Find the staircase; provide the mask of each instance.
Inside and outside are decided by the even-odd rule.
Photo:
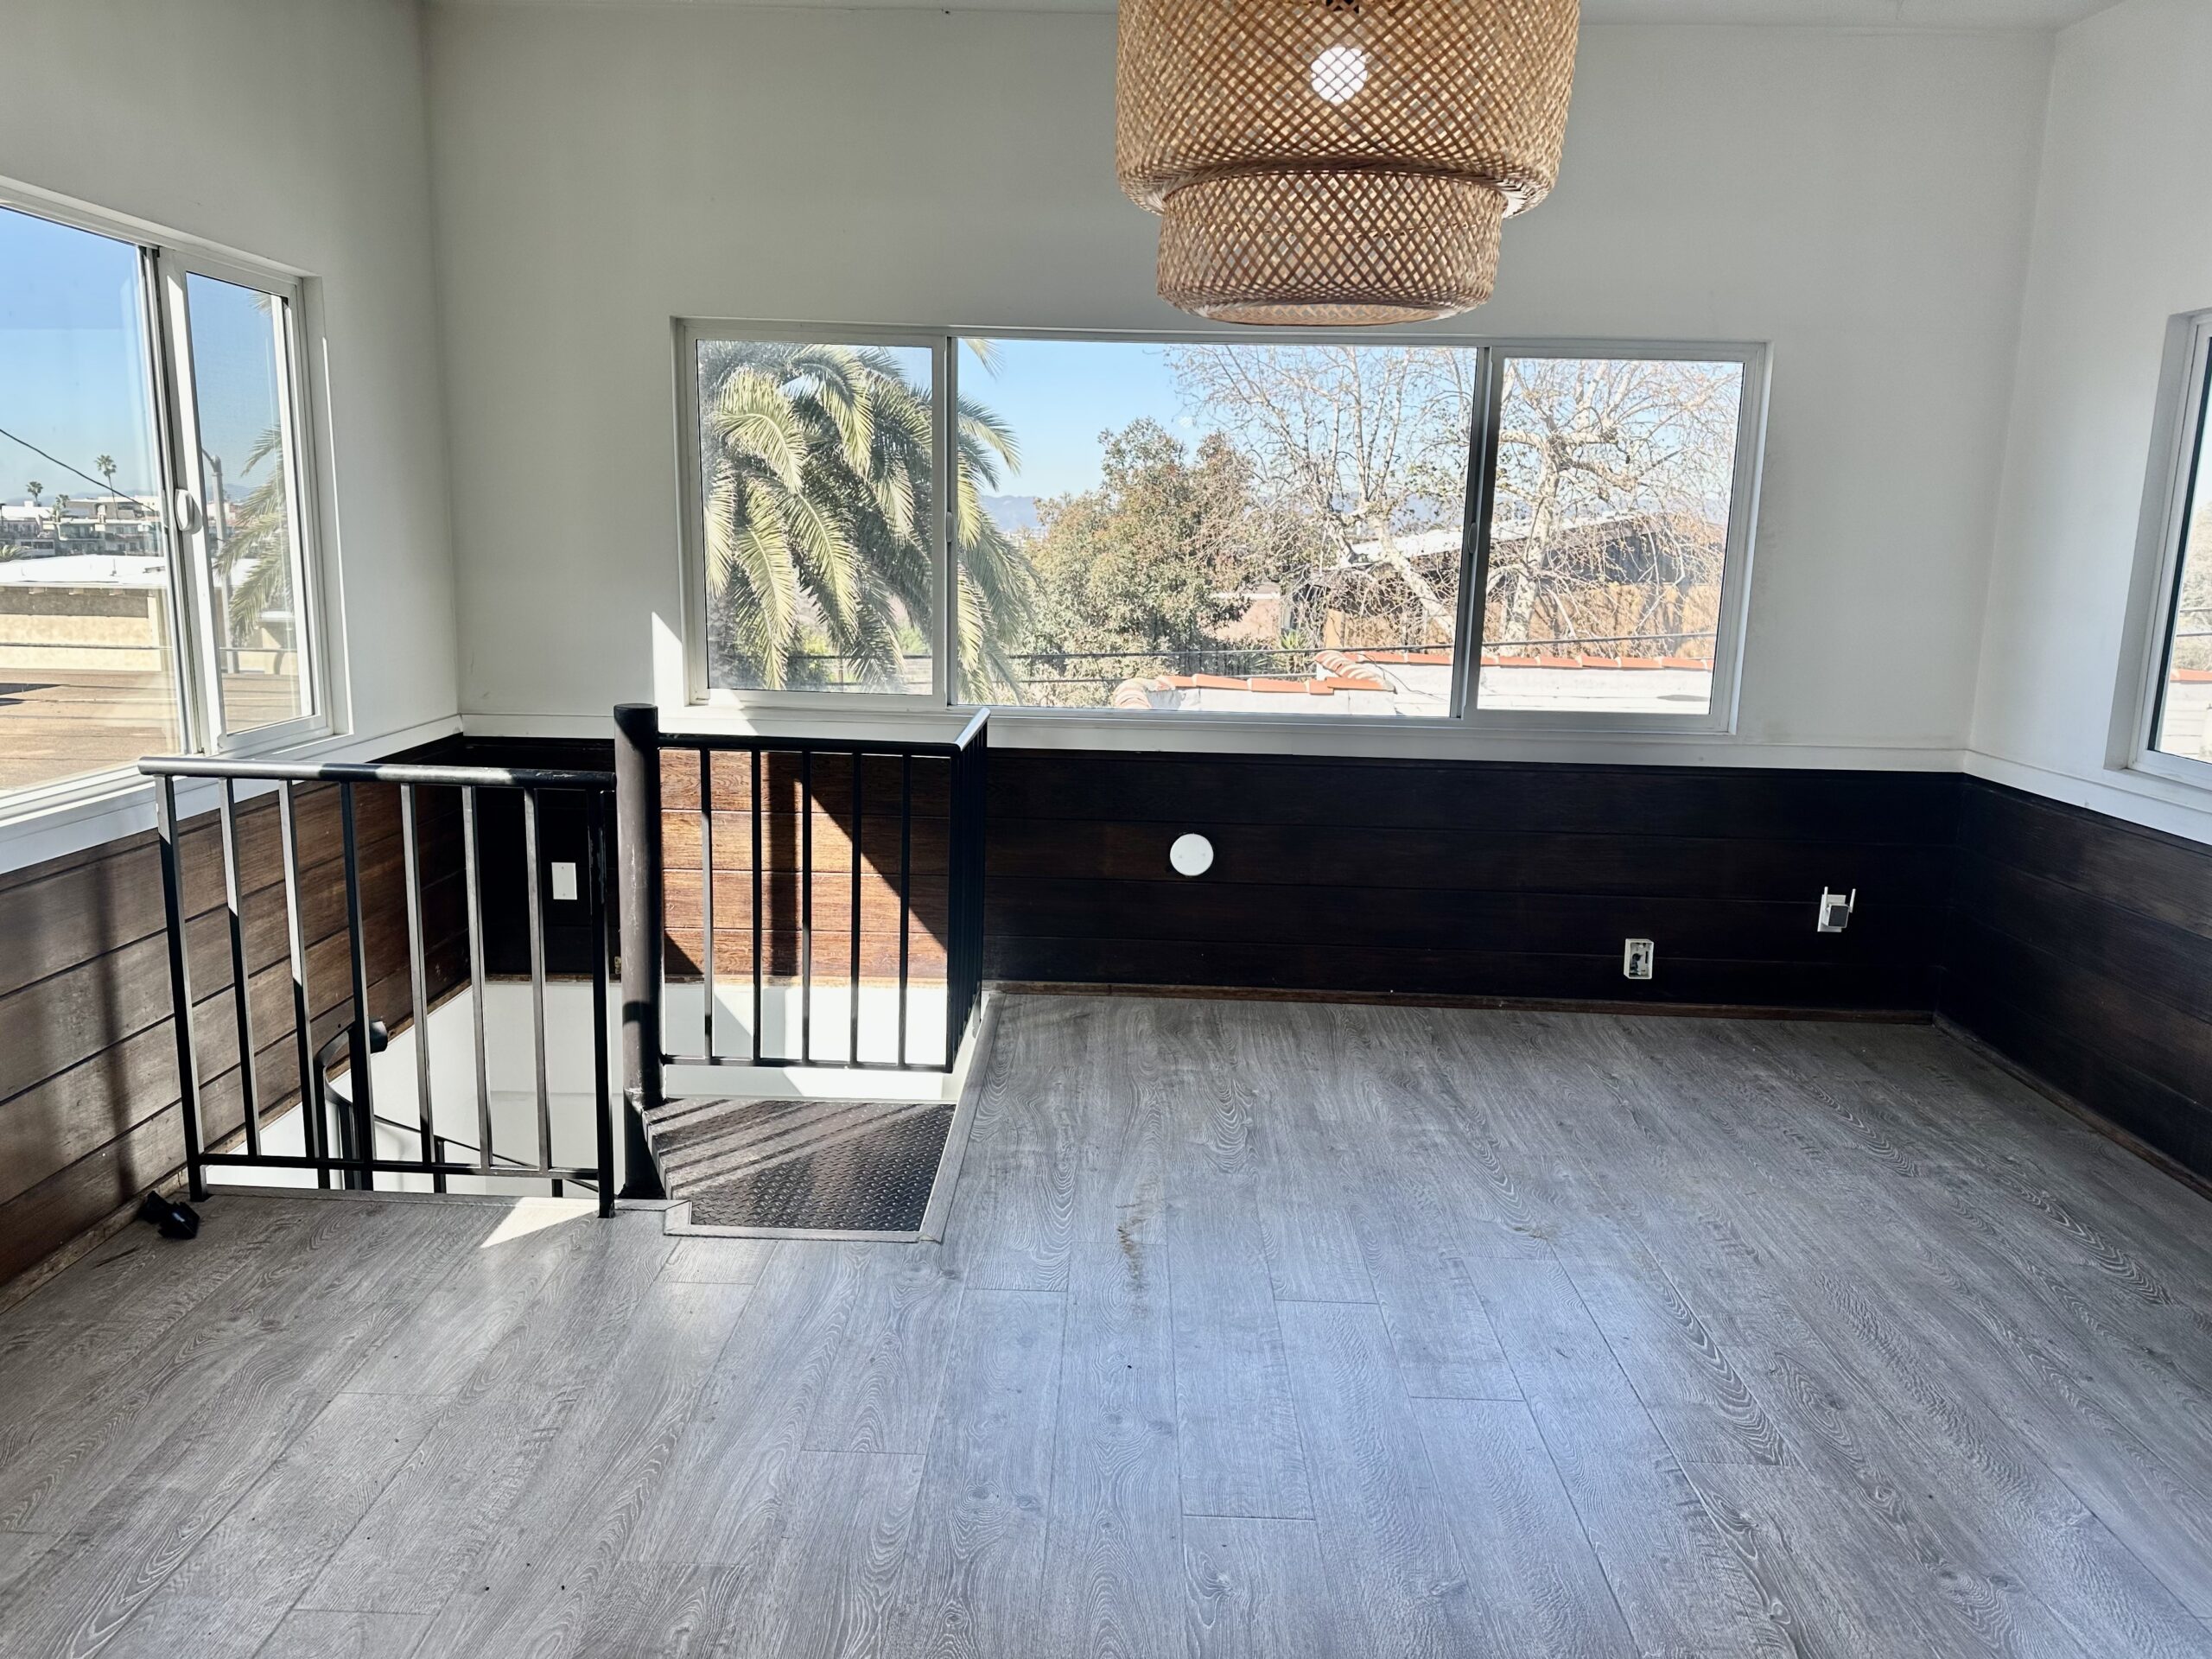
[[[670,1102],[647,1114],[647,1134],[670,1198],[688,1207],[677,1224],[691,1230],[725,1232],[784,1231],[906,1237],[921,1236],[958,1109],[949,1102],[690,1097]]]

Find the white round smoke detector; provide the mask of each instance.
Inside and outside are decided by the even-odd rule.
[[[1205,836],[1193,833],[1185,833],[1176,839],[1171,846],[1169,858],[1172,868],[1185,877],[1195,877],[1206,872],[1212,865],[1214,855],[1212,845]]]

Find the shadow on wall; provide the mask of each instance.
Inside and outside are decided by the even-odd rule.
[[[706,785],[713,844],[706,846],[697,753],[673,749],[663,754],[663,855],[670,981],[699,979],[706,954],[706,872],[710,857],[715,976],[719,982],[751,979],[757,947],[763,981],[795,982],[810,965],[817,982],[942,982],[946,975],[949,906],[950,763],[935,757],[814,755],[809,768],[796,753],[770,752],[760,756],[756,812],[754,756],[746,752],[717,752]]]

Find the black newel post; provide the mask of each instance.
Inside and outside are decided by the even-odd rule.
[[[625,1178],[620,1196],[626,1199],[658,1199],[666,1196],[645,1135],[645,1114],[663,1103],[662,1020],[664,913],[660,824],[660,760],[658,708],[649,704],[625,704],[614,708],[617,856],[620,876],[620,937],[623,1025]]]

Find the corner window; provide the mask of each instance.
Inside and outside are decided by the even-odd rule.
[[[2159,537],[2159,607],[2152,647],[2142,756],[2152,770],[2172,771],[2202,783],[2212,778],[2212,468],[2207,466],[2205,431],[2209,395],[2212,395],[2212,313],[2194,319],[2186,337],[2187,362],[2175,427],[2174,466]]]
[[[0,811],[61,796],[155,753],[262,747],[321,728],[302,429],[296,410],[298,289],[296,281],[16,208],[0,207]]]
[[[1436,338],[950,336],[829,329],[791,339],[734,324],[679,327],[693,698],[747,702],[825,690],[1108,715],[1719,728],[1731,719],[1760,415],[1757,348],[1559,352]]]

